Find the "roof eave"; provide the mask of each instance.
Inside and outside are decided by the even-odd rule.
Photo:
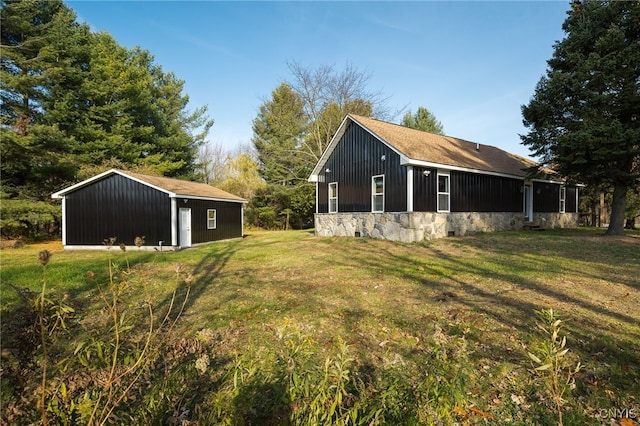
[[[197,196],[185,194],[170,193],[169,198],[181,198],[212,201],[217,201],[232,202],[245,204],[249,202],[244,199],[227,198],[215,197]]]
[[[50,198],[57,199],[62,199],[67,194],[113,174],[117,174],[132,180],[136,182],[159,191],[168,195],[169,198],[185,198],[218,201],[225,201],[241,203],[247,203],[247,200],[242,199],[215,197],[196,196],[185,194],[180,194],[157,186],[122,171],[115,169],[111,169],[104,172],[78,183],[52,194]]]
[[[404,157],[404,162],[401,158],[401,165],[414,166],[449,170],[454,171],[459,171],[480,174],[520,179],[524,180],[526,176],[494,171],[477,169],[431,162]]]

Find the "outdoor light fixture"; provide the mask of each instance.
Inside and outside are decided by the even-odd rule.
[[[381,157],[381,160],[384,161],[386,160],[386,155],[383,154]]]
[[[426,178],[427,177],[430,175],[431,171],[429,170],[425,170],[424,172],[423,170],[423,174]]]
[[[328,168],[326,168],[325,172],[328,173],[330,173],[332,171]]]

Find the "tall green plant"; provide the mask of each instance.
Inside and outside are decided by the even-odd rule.
[[[531,371],[534,376],[535,382],[541,384],[545,394],[549,399],[552,408],[558,416],[558,425],[563,426],[563,413],[566,402],[565,398],[575,387],[575,374],[579,372],[582,366],[578,361],[576,365],[568,356],[570,350],[566,347],[567,337],[561,334],[561,323],[553,309],[549,308],[535,311],[537,319],[538,340],[532,345],[532,352],[527,353],[534,365]]]

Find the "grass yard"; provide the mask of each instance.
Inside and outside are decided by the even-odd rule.
[[[561,414],[564,424],[634,425],[640,423],[640,231],[621,237],[604,237],[601,230],[578,229],[537,232],[502,232],[408,244],[360,238],[321,238],[304,231],[255,232],[243,239],[221,242],[173,253],[140,251],[62,252],[59,242],[1,251],[2,318],[1,423],[84,423],[103,419],[109,424],[194,424],[558,424]],[[562,321],[559,341],[566,335],[567,354],[555,357],[559,362],[555,375],[562,382],[573,372],[561,401],[552,397],[553,368],[531,371],[537,365],[527,353],[541,354],[552,342],[536,326],[536,310],[551,308]],[[54,253],[46,268],[38,264],[38,252],[45,249]],[[45,399],[46,413],[42,415],[42,366],[47,366]],[[44,279],[48,302],[37,308]]]

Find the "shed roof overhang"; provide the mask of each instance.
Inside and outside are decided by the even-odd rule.
[[[56,199],[63,199],[67,194],[71,193],[109,176],[115,174],[122,176],[159,191],[167,194],[169,198],[184,198],[205,200],[214,201],[220,201],[240,203],[247,203],[247,201],[238,197],[230,198],[211,196],[207,196],[195,195],[173,191],[167,189],[146,181],[137,174],[133,175],[123,171],[115,169],[111,169],[104,172],[66,188],[56,192],[51,195],[51,198]]]

